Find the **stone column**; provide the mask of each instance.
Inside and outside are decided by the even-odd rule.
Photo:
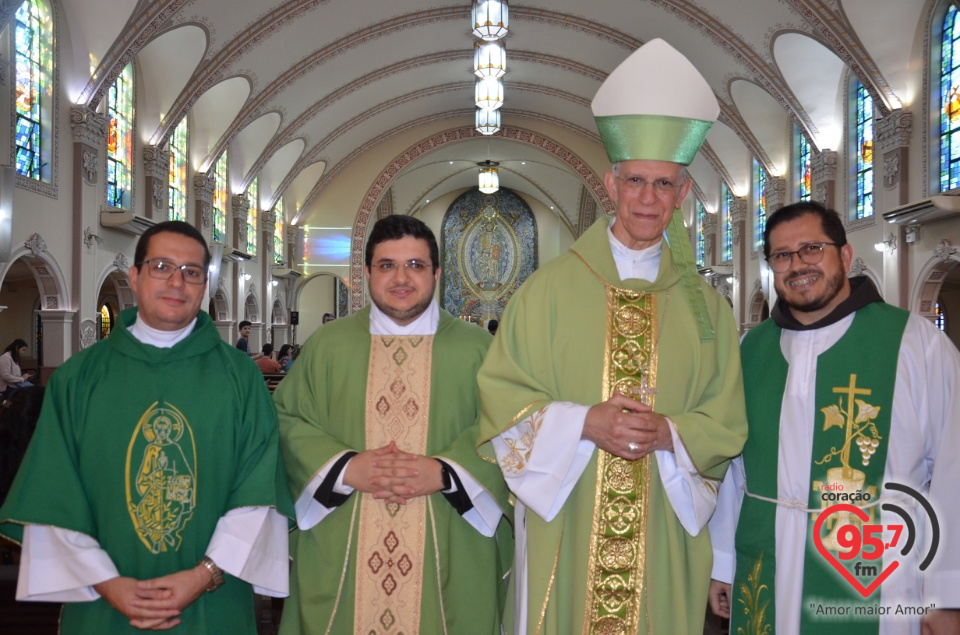
[[[204,235],[207,240],[212,243],[212,214],[215,180],[214,176],[204,173],[195,173],[193,178],[195,205],[195,225]]]
[[[232,240],[228,243],[241,252],[246,253],[247,221],[247,215],[249,207],[249,202],[245,194],[232,195],[230,202],[233,221],[233,227]],[[243,283],[239,279],[241,266],[237,263],[233,263],[231,285],[233,300],[232,313],[238,322],[244,319],[243,309],[245,300]],[[239,336],[235,334],[235,338]]]
[[[909,203],[909,139],[912,128],[912,114],[898,109],[876,121],[876,157],[882,157],[882,171],[875,161],[874,172],[875,215],[882,221],[882,213]],[[883,295],[886,301],[902,307],[908,307],[908,292],[912,273],[909,269],[909,244],[905,242],[903,227],[884,222],[881,236],[885,237],[892,233],[897,237],[897,249],[883,254]],[[878,187],[882,177],[883,188]]]
[[[767,206],[766,211],[768,217],[777,210],[787,204],[787,182],[785,177],[778,177],[768,176],[766,198]]]
[[[71,354],[79,349],[79,333],[76,338],[73,335],[75,328],[74,322],[76,313],[70,310],[39,310],[39,315],[41,320],[43,336],[42,340],[44,368],[56,368],[63,364]]]
[[[169,152],[157,146],[145,146],[143,152],[145,175],[145,182],[146,198],[144,202],[144,211],[146,218],[159,222],[167,220],[169,203],[168,179],[169,175]]]
[[[286,263],[289,268],[294,268],[300,264],[298,261],[298,246],[302,244],[302,228],[295,226],[289,225],[285,228],[286,240]]]
[[[270,341],[269,333],[273,323],[273,299],[275,295],[272,274],[272,270],[275,266],[274,257],[274,243],[273,239],[276,216],[274,210],[265,210],[260,212],[259,220],[261,232],[260,240],[257,251],[260,256],[262,288],[263,288],[261,314],[263,331],[262,342]]]
[[[82,317],[95,318],[97,310],[96,303],[98,289],[84,289],[84,284],[93,286],[97,277],[97,250],[100,241],[96,238],[99,227],[99,209],[105,188],[104,182],[100,180],[101,170],[105,168],[105,158],[101,149],[105,148],[107,127],[106,118],[89,108],[77,106],[70,110],[74,155],[72,181],[73,219],[72,225],[71,294],[76,309]],[[75,332],[68,342],[79,347],[79,332]],[[67,356],[78,349],[67,349]],[[85,240],[85,234],[94,237]],[[45,361],[55,357],[44,357]]]
[[[747,205],[748,201],[746,197],[733,196],[730,209],[733,256],[732,261],[735,279],[743,281],[747,263],[748,253],[750,249],[749,241],[743,239],[747,234],[746,229]],[[744,332],[742,326],[746,322],[744,318],[746,311],[744,294],[741,288],[742,284],[735,284],[732,290],[733,307],[737,323],[741,325],[740,332]]]
[[[836,208],[835,198],[836,194],[836,177],[838,158],[837,151],[825,149],[818,153],[814,153],[811,160],[813,188],[812,198],[829,208]]]
[[[703,230],[704,240],[704,262],[705,266],[718,263],[720,259],[714,256],[718,253],[717,246],[717,238],[718,214],[707,212],[704,216]]]
[[[876,121],[877,147],[879,151],[876,155],[882,159],[882,166],[875,165],[875,208],[877,214],[908,203],[909,187],[908,171],[909,161],[909,138],[912,131],[912,114],[899,109]],[[882,178],[883,189],[876,186]]]

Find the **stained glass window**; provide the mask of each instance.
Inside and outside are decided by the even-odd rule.
[[[960,25],[957,8],[950,2],[944,19],[940,51],[941,55],[940,80],[939,85],[940,97],[940,190],[944,191],[960,187]]]
[[[795,144],[795,173],[797,181],[797,196],[799,201],[810,201],[812,193],[812,165],[811,160],[812,154],[810,144],[806,136],[796,125],[794,128]]]
[[[934,309],[934,323],[941,331],[946,332],[947,327],[946,320],[946,315],[944,310],[940,302],[936,302]]]
[[[216,163],[214,170],[214,176],[215,180],[213,206],[213,217],[212,240],[216,243],[226,243],[226,221],[228,200],[227,167],[227,154],[225,150]]]
[[[755,206],[754,239],[753,247],[755,252],[763,249],[763,237],[765,226],[767,212],[766,189],[766,181],[767,177],[765,169],[761,166],[757,160],[753,158],[753,186]]]
[[[131,172],[133,161],[133,119],[134,111],[133,88],[133,64],[128,64],[110,87],[107,97],[108,128],[106,169],[107,173],[107,204],[113,207],[125,209],[130,208]]]
[[[703,267],[705,263],[705,237],[704,230],[705,208],[699,199],[695,199],[695,221],[696,243],[696,261],[698,267]]]
[[[722,262],[728,262],[732,260],[732,211],[733,197],[732,193],[727,185],[724,182],[721,186],[721,210],[723,226],[722,233],[722,239],[723,243],[722,252]]]
[[[247,241],[246,250],[251,256],[256,255],[257,249],[257,229],[259,202],[258,187],[258,180],[256,177],[247,188],[247,196],[249,204],[247,215],[247,232],[246,239]]]
[[[16,145],[16,168],[18,173],[31,178],[48,180],[49,172],[46,168],[50,159],[46,149],[49,144],[49,128],[46,124],[52,104],[52,58],[53,28],[51,15],[48,5],[40,0],[26,0],[15,13],[16,117],[15,141]]]
[[[873,166],[874,148],[873,121],[873,105],[872,98],[862,83],[857,81],[856,96],[856,219],[874,216],[874,200],[873,196],[874,174]]]
[[[282,199],[278,199],[274,209],[275,216],[274,235],[274,258],[276,264],[285,264],[284,251],[284,240],[283,236],[284,228],[284,216],[283,203]]]
[[[106,338],[112,330],[113,318],[112,312],[107,304],[103,304],[100,309],[100,338],[101,340]]]
[[[187,177],[187,140],[188,134],[186,117],[184,117],[171,134],[169,144],[169,220],[175,220],[186,221],[187,216],[186,207]]]

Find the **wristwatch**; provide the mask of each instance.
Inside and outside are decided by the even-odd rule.
[[[199,564],[205,567],[210,573],[212,577],[211,583],[207,586],[206,591],[211,593],[224,584],[223,571],[212,559],[205,555],[200,559]]]

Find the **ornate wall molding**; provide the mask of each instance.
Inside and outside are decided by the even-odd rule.
[[[70,109],[70,119],[73,139],[73,143],[81,143],[88,147],[94,154],[98,154],[100,148],[104,145],[107,129],[107,117],[83,106],[75,106]]]
[[[898,108],[885,117],[876,120],[877,142],[881,156],[901,148],[908,148],[912,130],[913,114]]]
[[[143,160],[145,176],[160,180],[165,181],[169,173],[169,152],[158,146],[148,145],[143,147]]]
[[[900,158],[899,154],[887,154],[883,160],[883,184],[886,189],[893,189],[899,185],[900,179]]]
[[[746,217],[747,201],[746,197],[740,197],[734,196],[731,203],[730,210],[732,242],[735,246],[739,245]]]
[[[215,184],[215,179],[207,173],[198,172],[194,174],[193,182],[195,199],[199,208],[203,228],[209,228],[212,220],[212,212]]]
[[[81,322],[79,329],[80,335],[80,349],[82,350],[90,347],[97,342],[96,333],[96,326],[93,321],[88,319]]]
[[[778,209],[782,207],[786,204],[787,188],[786,178],[782,177],[778,177],[768,176],[767,183],[767,192],[766,197],[767,205],[766,209],[768,216]]]
[[[38,233],[34,233],[23,243],[25,248],[32,252],[33,256],[39,256],[47,251],[47,246],[44,240]]]
[[[939,260],[944,261],[949,259],[958,252],[958,248],[950,244],[948,240],[942,239],[933,251],[933,256]]]
[[[836,179],[838,160],[838,154],[836,151],[827,149],[813,154],[811,161],[812,175],[814,184],[821,185]]]
[[[128,258],[122,253],[118,253],[114,259],[112,263],[115,268],[119,271],[125,274],[129,272],[130,266],[130,262]]]

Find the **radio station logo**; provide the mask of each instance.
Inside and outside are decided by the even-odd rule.
[[[901,564],[895,560],[882,569],[882,556],[887,549],[900,549],[900,555],[907,556],[916,544],[916,529],[912,518],[904,509],[893,503],[882,503],[881,509],[898,515],[902,520],[902,524],[869,524],[870,515],[852,502],[868,503],[872,497],[870,493],[823,491],[822,498],[827,501],[851,501],[834,503],[822,511],[815,521],[812,534],[815,546],[824,559],[834,567],[853,588],[867,599]],[[914,498],[928,516],[931,539],[930,548],[919,566],[920,571],[925,571],[931,563],[938,549],[940,531],[936,513],[927,499],[913,488],[899,483],[891,482],[884,485],[885,489],[901,493]],[[827,536],[822,536],[822,527],[834,514],[838,515],[833,531]],[[883,534],[885,530],[893,533],[888,543],[884,541]],[[851,522],[851,515],[861,520],[858,524]],[[843,563],[852,561],[852,566]]]

